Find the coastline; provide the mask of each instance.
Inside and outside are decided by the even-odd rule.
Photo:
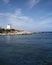
[[[34,33],[30,32],[16,32],[12,33],[10,32],[8,33],[0,33],[0,37],[2,35],[30,35]]]
[[[7,35],[27,35],[38,34],[46,34],[44,33],[48,34],[46,33],[52,33],[52,32],[30,32],[25,31],[21,32],[12,32],[4,33],[0,33],[0,36],[4,35],[2,36]]]
[[[46,34],[44,33],[48,34],[47,33],[52,33],[51,31],[49,32],[48,31],[46,32],[41,31],[43,32],[31,32],[23,30],[21,30],[9,29],[0,28],[0,36],[3,35],[25,35],[38,34]]]

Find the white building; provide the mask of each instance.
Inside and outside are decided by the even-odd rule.
[[[11,24],[8,24],[7,27],[7,29],[11,29]]]

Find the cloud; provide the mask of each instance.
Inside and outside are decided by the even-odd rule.
[[[41,20],[47,19],[51,17],[52,16],[52,12],[46,14],[45,15],[40,17]]]
[[[21,9],[17,9],[12,13],[0,13],[0,17],[4,17],[9,21],[7,22],[11,24],[15,27],[20,26],[27,26],[29,24],[27,23],[32,23],[33,19],[27,16],[26,16],[23,14]]]
[[[29,4],[28,2],[30,8],[31,8],[38,4],[40,0],[29,0]]]
[[[0,13],[0,18],[2,18],[6,16],[2,13]]]
[[[10,0],[4,0],[2,1],[6,4],[8,4]]]
[[[0,15],[0,18],[3,18],[5,16]]]
[[[31,26],[31,24],[33,20],[33,19],[27,16],[26,16],[23,14],[21,9],[17,9],[12,13],[5,13],[5,17],[7,18],[8,22],[8,24],[12,24],[13,28],[15,27],[15,28],[19,27],[23,28],[24,27],[29,26],[29,23]],[[3,13],[3,15],[4,15],[4,14]]]
[[[48,17],[50,18],[45,18],[38,21],[38,22],[35,26],[35,27],[37,30],[38,31],[47,31],[51,30],[52,26],[51,23],[52,25],[52,17]],[[36,27],[36,25],[37,25],[37,26]]]
[[[40,20],[37,21],[35,21],[36,20],[30,17],[23,14],[21,9],[17,9],[12,13],[10,12],[10,13],[0,13],[1,17],[5,17],[7,19],[7,21],[5,21],[5,24],[7,22],[7,24],[12,24],[12,27],[17,29],[22,29],[22,30],[30,30],[30,31],[44,31],[44,30],[48,30],[48,27],[50,29],[52,28],[52,25],[51,24],[52,24],[52,17],[49,17],[51,15],[51,13],[48,13],[47,15],[42,17]],[[48,17],[48,18],[47,18]]]

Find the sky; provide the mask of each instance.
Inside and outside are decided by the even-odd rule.
[[[20,30],[32,31],[36,32],[34,31],[52,31],[52,0],[0,0],[0,27],[6,28],[7,24],[11,24],[12,26],[12,28]]]

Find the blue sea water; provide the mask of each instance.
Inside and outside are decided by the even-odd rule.
[[[48,34],[40,34],[26,35],[20,35],[6,36],[0,36],[0,65],[52,65],[52,34],[50,33]]]

